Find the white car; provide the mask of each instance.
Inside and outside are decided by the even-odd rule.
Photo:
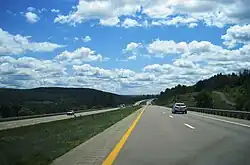
[[[125,104],[121,104],[120,107],[121,108],[125,108]]]
[[[74,110],[71,110],[66,113],[66,114],[71,116],[72,115],[76,114],[74,112]]]
[[[187,106],[183,103],[175,103],[172,109],[172,113],[175,114],[176,113],[180,113],[187,114]]]

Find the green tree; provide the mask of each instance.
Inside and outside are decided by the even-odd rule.
[[[250,111],[250,101],[249,99],[250,95],[245,94],[241,94],[237,97],[236,102],[236,108],[237,110],[241,110]]]
[[[19,112],[22,107],[19,105],[12,105],[11,108],[13,117],[14,116],[18,116]]]
[[[212,94],[206,91],[201,91],[201,93],[200,91],[196,97],[195,95],[196,105],[197,107],[208,108],[212,108],[213,106],[213,100],[211,95]]]
[[[244,104],[244,110],[246,111],[250,111],[250,100],[247,100]],[[248,98],[249,98],[249,97],[248,96]]]
[[[5,118],[15,116],[14,112],[12,111],[11,106],[7,105],[1,105],[0,110],[2,117]]]

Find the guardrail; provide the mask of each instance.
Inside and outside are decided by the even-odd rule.
[[[240,111],[228,110],[216,109],[204,108],[192,107],[188,107],[188,110],[191,111],[199,112],[204,113],[217,115],[231,117],[237,118],[241,119],[250,120],[250,112],[244,111]]]

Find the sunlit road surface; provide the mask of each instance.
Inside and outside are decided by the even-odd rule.
[[[113,151],[118,152],[117,156],[110,157],[115,165],[245,165],[250,164],[250,121],[243,120],[211,115],[192,112],[188,112],[188,114],[172,114],[170,109],[157,106],[148,106],[145,110],[136,126],[123,146],[118,150],[114,148]]]
[[[3,130],[13,128],[24,126],[37,124],[42,123],[50,122],[59,120],[68,119],[73,117],[75,116],[67,116],[66,113],[63,115],[51,116],[47,117],[35,118],[30,119],[18,120],[12,121],[0,122],[0,130]],[[110,108],[112,109],[99,110],[86,112],[76,113],[76,117],[80,116],[84,116],[88,115],[101,113],[116,110],[120,109],[118,108]]]

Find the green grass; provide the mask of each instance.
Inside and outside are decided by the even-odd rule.
[[[228,104],[223,100],[221,98],[218,94],[214,93],[211,94],[214,101],[213,105],[215,106],[212,108],[220,109],[235,110],[235,107]]]
[[[224,94],[229,101],[231,102],[235,102],[237,100],[235,98],[231,97],[231,95],[225,92],[224,93]]]
[[[224,93],[230,101],[235,102],[238,96],[242,94],[242,87],[237,87],[233,88],[230,88],[226,90],[223,91]]]
[[[7,130],[0,131],[0,165],[46,165],[52,162],[53,160],[80,144],[97,134],[101,132],[115,123],[124,118],[139,108],[137,107],[133,107],[99,114],[86,116],[47,123],[46,123],[23,127]]]

